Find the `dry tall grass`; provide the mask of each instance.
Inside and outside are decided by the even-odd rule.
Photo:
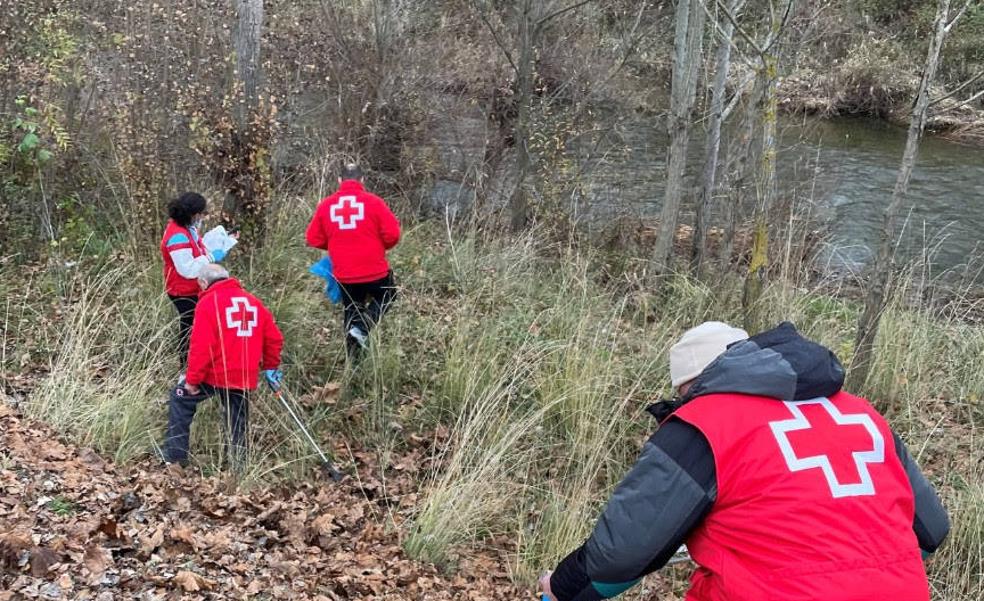
[[[387,454],[399,446],[404,432],[449,431],[434,470],[422,483],[418,514],[406,534],[406,548],[416,556],[448,565],[475,545],[509,540],[515,577],[525,579],[558,560],[586,536],[609,491],[626,470],[655,424],[641,409],[669,390],[665,358],[670,345],[684,329],[709,318],[737,321],[740,315],[739,281],[725,278],[711,286],[679,276],[664,297],[600,281],[598,265],[607,259],[587,251],[542,247],[535,234],[511,240],[488,240],[472,232],[452,232],[428,226],[410,230],[393,257],[403,296],[374,335],[374,352],[356,372],[345,367],[337,309],[326,309],[317,281],[304,274],[315,253],[303,251],[299,218],[277,219],[270,243],[252,257],[233,257],[231,267],[273,310],[286,333],[285,365],[288,385],[297,395],[316,402],[301,409],[323,440],[336,435]],[[140,268],[136,261],[79,274],[62,296],[37,281],[31,284],[44,302],[58,297],[60,321],[42,324],[47,308],[21,309],[53,343],[47,372],[28,399],[27,410],[80,440],[124,460],[152,450],[164,430],[165,410],[158,402],[178,370],[171,349],[173,311],[160,292],[156,269]],[[935,598],[960,601],[984,599],[984,498],[979,427],[984,421],[984,326],[972,324],[953,312],[903,301],[912,296],[903,284],[886,316],[866,394],[886,413],[942,492],[955,524],[951,539],[929,565]],[[848,359],[858,307],[825,284],[810,288],[801,281],[778,281],[767,291],[765,312],[775,320],[788,319]],[[314,461],[279,408],[261,393],[253,404],[251,485],[306,475]],[[220,468],[220,434],[213,408],[208,408],[193,433],[193,448],[204,471]],[[314,387],[340,381],[345,389],[335,404],[320,403]],[[679,571],[649,579],[649,587],[680,588]],[[16,352],[4,355],[4,371],[13,371]],[[354,421],[343,416],[358,409],[364,417]]]

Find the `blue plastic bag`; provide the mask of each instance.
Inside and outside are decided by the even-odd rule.
[[[333,267],[330,257],[326,255],[320,260],[314,264],[309,269],[310,273],[322,278],[326,281],[325,295],[332,303],[337,304],[341,302],[342,298],[342,292],[341,288],[333,275]]]

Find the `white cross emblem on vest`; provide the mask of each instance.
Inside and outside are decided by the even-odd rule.
[[[869,414],[843,414],[827,397],[801,401],[789,401],[783,402],[794,418],[768,423],[788,467],[791,472],[820,468],[834,498],[875,495],[875,487],[867,465],[883,463],[885,459],[885,440]],[[857,481],[850,483],[840,482],[830,456],[836,457],[844,475],[843,467],[853,462]],[[818,404],[832,421],[826,424],[826,417],[814,424],[805,416],[801,406]],[[848,442],[847,431],[835,432],[853,426],[852,432],[857,432],[859,426],[865,431]],[[802,432],[795,444],[789,437],[796,432]],[[838,438],[832,443],[828,442],[834,436]],[[825,452],[820,452],[817,448],[825,448]],[[793,447],[799,447],[800,453]]]
[[[355,196],[343,196],[339,198],[338,202],[330,207],[330,219],[338,225],[339,229],[344,230],[355,229],[358,222],[364,219],[365,211],[364,204],[358,201]]]
[[[227,328],[235,329],[237,337],[251,337],[253,329],[258,323],[258,312],[256,308],[250,304],[247,298],[243,297],[235,297],[231,299],[232,303],[226,310],[225,315]]]

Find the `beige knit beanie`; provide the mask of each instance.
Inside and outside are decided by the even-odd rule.
[[[684,333],[678,342],[671,347],[669,356],[671,381],[673,387],[675,388],[695,378],[711,363],[726,350],[729,344],[749,338],[747,332],[742,329],[733,327],[722,322],[710,321],[693,328]]]

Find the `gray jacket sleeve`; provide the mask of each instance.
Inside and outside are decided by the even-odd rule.
[[[646,444],[637,463],[615,490],[586,545],[586,570],[592,580],[609,583],[623,582],[638,578],[649,563],[674,537],[688,514],[706,498],[706,494],[687,472],[681,469],[662,449],[650,442]]]
[[[950,525],[947,514],[935,490],[923,474],[915,461],[909,453],[904,443],[898,435],[893,431],[893,436],[897,454],[905,470],[912,488],[915,499],[915,512],[913,528],[918,540],[920,548],[926,553],[934,553],[949,533]]]
[[[716,493],[716,480],[710,446],[696,428],[676,419],[670,419],[647,442],[637,462],[615,489],[588,540],[560,564],[551,579],[551,587],[559,601],[601,599],[611,597],[626,589],[643,576],[663,566],[711,509]]]

